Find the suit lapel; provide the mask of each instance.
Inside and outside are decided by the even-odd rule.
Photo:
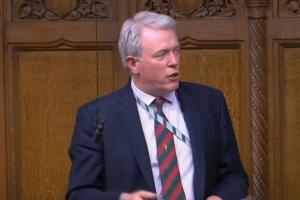
[[[146,142],[144,136],[140,121],[135,99],[131,87],[129,83],[122,91],[119,101],[119,106],[117,111],[120,121],[120,125],[124,131],[127,137],[133,153],[145,179],[149,186],[152,191],[155,191],[155,187],[153,179],[152,171]],[[194,169],[194,187],[195,199],[204,199],[205,183],[205,155],[203,146],[202,142],[204,141],[203,136],[203,125],[199,122],[203,122],[197,111],[197,105],[193,101],[189,93],[188,95],[180,86],[176,92],[177,92],[178,97],[187,127],[190,136],[192,148],[193,155]]]
[[[195,199],[204,199],[205,183],[204,185],[205,175],[205,165],[204,160],[205,162],[204,155],[205,157],[204,149],[202,144],[204,135],[203,134],[203,124],[200,123],[203,122],[199,116],[197,109],[197,105],[192,101],[191,94],[187,95],[183,89],[180,86],[177,91],[177,95],[180,103],[183,114],[190,137],[192,149],[193,158],[194,166],[194,187]]]
[[[133,153],[140,168],[151,190],[155,192],[155,187],[153,179],[152,171],[146,142],[144,136],[139,116],[136,104],[136,102],[129,82],[129,84],[122,91],[119,101],[118,116],[120,119],[120,124],[122,128],[124,133],[127,137]]]

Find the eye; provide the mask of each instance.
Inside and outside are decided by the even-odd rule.
[[[158,52],[154,57],[158,60],[163,60],[166,56],[168,52],[169,51],[160,51],[162,52]]]
[[[180,47],[177,47],[173,49],[173,52],[178,55],[179,53],[180,55]]]

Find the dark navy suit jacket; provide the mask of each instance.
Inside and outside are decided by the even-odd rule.
[[[118,199],[121,192],[130,192],[142,189],[155,192],[155,187],[146,143],[143,133],[135,99],[130,84],[122,89],[100,99],[89,103],[81,107],[78,112],[75,130],[69,151],[72,162],[69,187],[66,199],[75,200],[111,200]],[[196,200],[202,200],[213,194],[220,196],[225,200],[234,200],[243,198],[247,195],[248,185],[247,176],[242,166],[232,125],[223,94],[219,91],[208,87],[190,83],[181,82],[179,87],[176,91],[189,133],[191,142],[194,166],[194,194]],[[97,108],[99,108],[101,115],[105,117],[103,132],[103,142],[95,142],[95,127]]]

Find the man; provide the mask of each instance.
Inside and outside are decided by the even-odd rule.
[[[176,33],[176,22],[168,16],[149,12],[140,12],[124,23],[120,35],[119,48],[123,64],[127,67],[131,75],[131,81],[122,89],[102,98],[86,104],[79,109],[76,126],[70,150],[72,165],[69,190],[66,198],[83,200],[104,199],[138,200],[155,199],[173,200],[177,199],[198,200],[206,199],[211,200],[234,200],[246,197],[248,188],[248,180],[241,163],[232,126],[226,104],[222,93],[217,90],[204,86],[190,83],[180,82],[179,77],[180,47]],[[103,126],[95,131],[95,122],[99,121],[100,117]],[[99,135],[100,131],[101,141],[95,140],[95,136]]]

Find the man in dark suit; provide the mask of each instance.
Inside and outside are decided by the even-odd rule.
[[[67,198],[72,200],[115,199],[125,200],[129,199],[188,200],[200,200],[204,199],[213,200],[234,200],[246,197],[248,188],[248,180],[241,163],[232,125],[223,94],[219,91],[202,85],[183,82],[179,82],[180,47],[176,33],[176,22],[168,16],[149,12],[140,12],[124,23],[120,34],[119,47],[123,64],[131,74],[131,79],[125,87],[109,95],[84,105],[79,109],[72,143],[69,151],[72,162],[69,187]],[[98,129],[94,125],[98,121]]]

